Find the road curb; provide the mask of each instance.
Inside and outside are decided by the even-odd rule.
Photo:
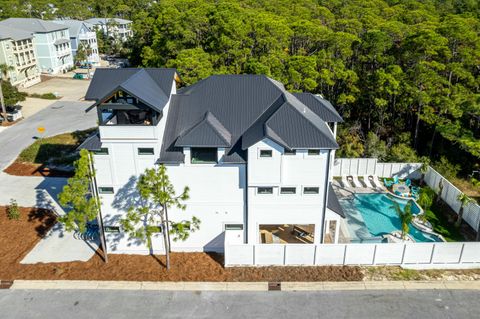
[[[166,291],[269,291],[269,282],[158,282],[124,281],[100,281],[66,280],[15,280],[9,289],[28,289],[45,290],[49,289],[68,290],[86,289],[87,290],[143,290]],[[463,290],[480,290],[480,281],[371,281],[365,282],[282,282],[280,291],[314,291],[355,290],[359,291],[366,290],[428,290],[443,289],[450,290],[454,289]]]

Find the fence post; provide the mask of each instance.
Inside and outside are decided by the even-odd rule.
[[[283,265],[286,265],[286,259],[287,249],[287,245],[284,245],[284,252]]]
[[[313,265],[317,265],[316,261],[316,257],[318,246],[319,245],[315,245],[314,248],[313,261]]]
[[[404,258],[406,249],[406,244],[404,243],[402,255],[401,264],[405,263],[404,262]]]
[[[344,244],[344,253],[343,264],[344,266],[346,262],[346,258],[347,250],[348,245]]]
[[[433,256],[435,251],[436,244],[433,244],[431,255],[429,264],[432,264],[433,260]]]
[[[253,250],[252,255],[253,255],[252,262],[253,260],[253,265],[256,265],[255,256],[256,258],[255,251],[255,247],[256,247],[254,243],[252,246]]]
[[[463,243],[462,246],[459,259],[458,263],[460,264],[462,260],[464,248],[465,248],[465,243]]]
[[[372,265],[374,265],[377,263],[375,262],[376,258],[377,244],[375,244],[374,249],[373,256]]]

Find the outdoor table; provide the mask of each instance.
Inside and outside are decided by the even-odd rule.
[[[410,193],[410,188],[406,185],[403,183],[397,183],[392,186],[393,193],[399,192],[400,194],[405,195],[409,195]]]

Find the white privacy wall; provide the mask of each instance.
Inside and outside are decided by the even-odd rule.
[[[368,244],[288,244],[284,245],[262,244],[225,245],[225,266],[265,266],[272,265],[291,266],[300,265],[304,266],[323,265],[399,265],[417,268],[443,268],[447,269],[470,268],[476,268],[480,266],[480,243],[474,242],[466,243],[390,243]]]

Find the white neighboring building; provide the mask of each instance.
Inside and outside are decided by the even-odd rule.
[[[69,71],[73,66],[73,58],[70,43],[70,36],[67,26],[39,19],[25,18],[10,18],[0,22],[0,28],[4,26],[28,32],[34,35],[35,43],[34,41],[38,64],[42,73],[56,74]]]
[[[97,39],[96,32],[90,29],[88,23],[82,21],[76,20],[56,20],[55,23],[63,24],[69,28],[70,39],[73,57],[75,58],[78,48],[79,44],[82,44],[84,48],[88,47],[91,51],[88,57],[88,62],[94,65],[100,65],[100,57],[98,49]]]
[[[122,232],[119,221],[128,208],[137,204],[138,196],[135,189],[136,179],[147,168],[163,163],[177,191],[189,185],[190,195],[185,212],[173,209],[169,211],[170,218],[177,221],[197,216],[201,221],[200,230],[195,232],[184,242],[172,242],[172,251],[224,251],[225,230],[237,230],[235,241],[239,243],[305,243],[338,242],[339,223],[343,212],[330,186],[333,149],[338,147],[334,134],[336,123],[343,121],[331,104],[319,97],[306,93],[292,94],[286,91],[282,84],[263,75],[221,75],[213,76],[177,91],[178,75],[174,69],[98,69],[86,94],[86,99],[95,100],[100,124],[98,133],[85,141],[81,147],[94,151],[97,187],[100,195],[109,253],[148,253],[148,249]],[[162,238],[159,233],[153,244],[154,253],[163,253]]]
[[[94,26],[95,29],[100,30],[105,34],[109,36],[119,40],[123,42],[129,39],[133,34],[133,32],[131,28],[132,22],[131,20],[122,19],[118,18],[92,18],[84,21]]]

